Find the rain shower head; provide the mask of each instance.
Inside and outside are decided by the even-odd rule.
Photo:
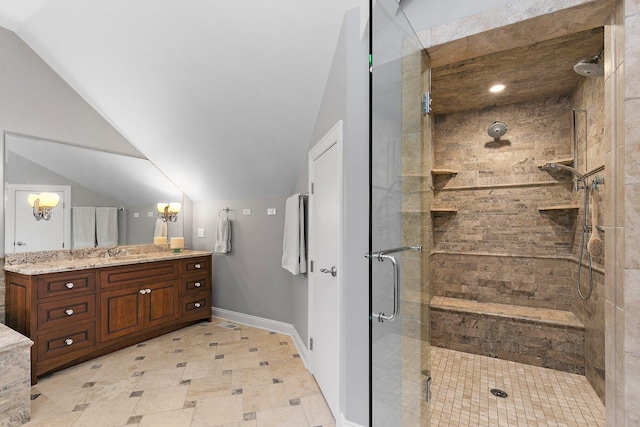
[[[498,139],[507,133],[507,126],[504,122],[495,121],[488,127],[487,131],[488,135],[496,139]]]
[[[573,66],[574,71],[578,74],[582,76],[589,77],[598,77],[604,75],[604,70],[603,66],[599,61],[602,54],[602,50],[590,60],[582,60],[577,63]]]
[[[559,163],[551,162],[541,166],[539,168],[544,171],[551,171],[564,170],[570,172],[574,175],[579,179],[584,179],[585,177],[575,169],[573,168]]]
[[[604,75],[604,70],[601,64],[591,62],[583,60],[574,65],[573,70],[578,74],[585,77],[598,77]]]

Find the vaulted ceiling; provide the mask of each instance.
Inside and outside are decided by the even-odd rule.
[[[361,0],[306,0],[303,7],[297,0],[259,1],[157,0],[1,0],[0,5],[0,25],[15,32],[24,41],[139,150],[164,172],[194,201],[206,200],[284,196],[293,191],[305,158],[345,11],[360,5]]]

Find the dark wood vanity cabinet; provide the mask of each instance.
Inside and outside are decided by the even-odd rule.
[[[120,289],[101,292],[100,299],[101,306],[100,311],[100,341],[106,341],[133,333],[151,327],[160,325],[164,323],[176,321],[179,316],[178,281],[169,281],[168,282],[134,285]]]
[[[38,376],[84,361],[183,327],[201,320],[211,320],[211,255],[66,272],[28,275],[6,271],[7,325],[34,341],[31,358],[33,384]]]

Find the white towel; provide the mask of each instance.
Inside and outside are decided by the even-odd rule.
[[[167,223],[163,221],[159,218],[157,218],[154,231],[154,237],[167,237]]]
[[[96,238],[98,247],[110,247],[118,245],[118,208],[114,207],[96,207]]]
[[[304,200],[300,193],[290,197],[286,200],[285,211],[285,218],[283,242],[283,246],[282,267],[295,275],[302,273],[306,273],[307,269],[306,260],[305,238],[304,233],[305,229],[304,224]]]
[[[73,207],[72,212],[73,248],[75,249],[86,248],[91,248],[95,247],[96,231],[96,211],[95,207]]]
[[[226,253],[230,252],[231,248],[231,224],[228,218],[224,217],[225,218],[218,218],[216,226],[216,234],[214,252],[217,253]]]

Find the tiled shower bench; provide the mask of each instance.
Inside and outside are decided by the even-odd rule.
[[[30,360],[30,349],[33,342],[28,338],[16,332],[3,324],[0,325],[0,426],[18,426],[28,421],[30,417],[31,377]]]
[[[471,300],[438,296],[434,296],[431,301],[431,344],[443,348],[492,357],[584,375],[585,371],[584,352],[584,325],[572,312],[504,304],[481,302]]]

